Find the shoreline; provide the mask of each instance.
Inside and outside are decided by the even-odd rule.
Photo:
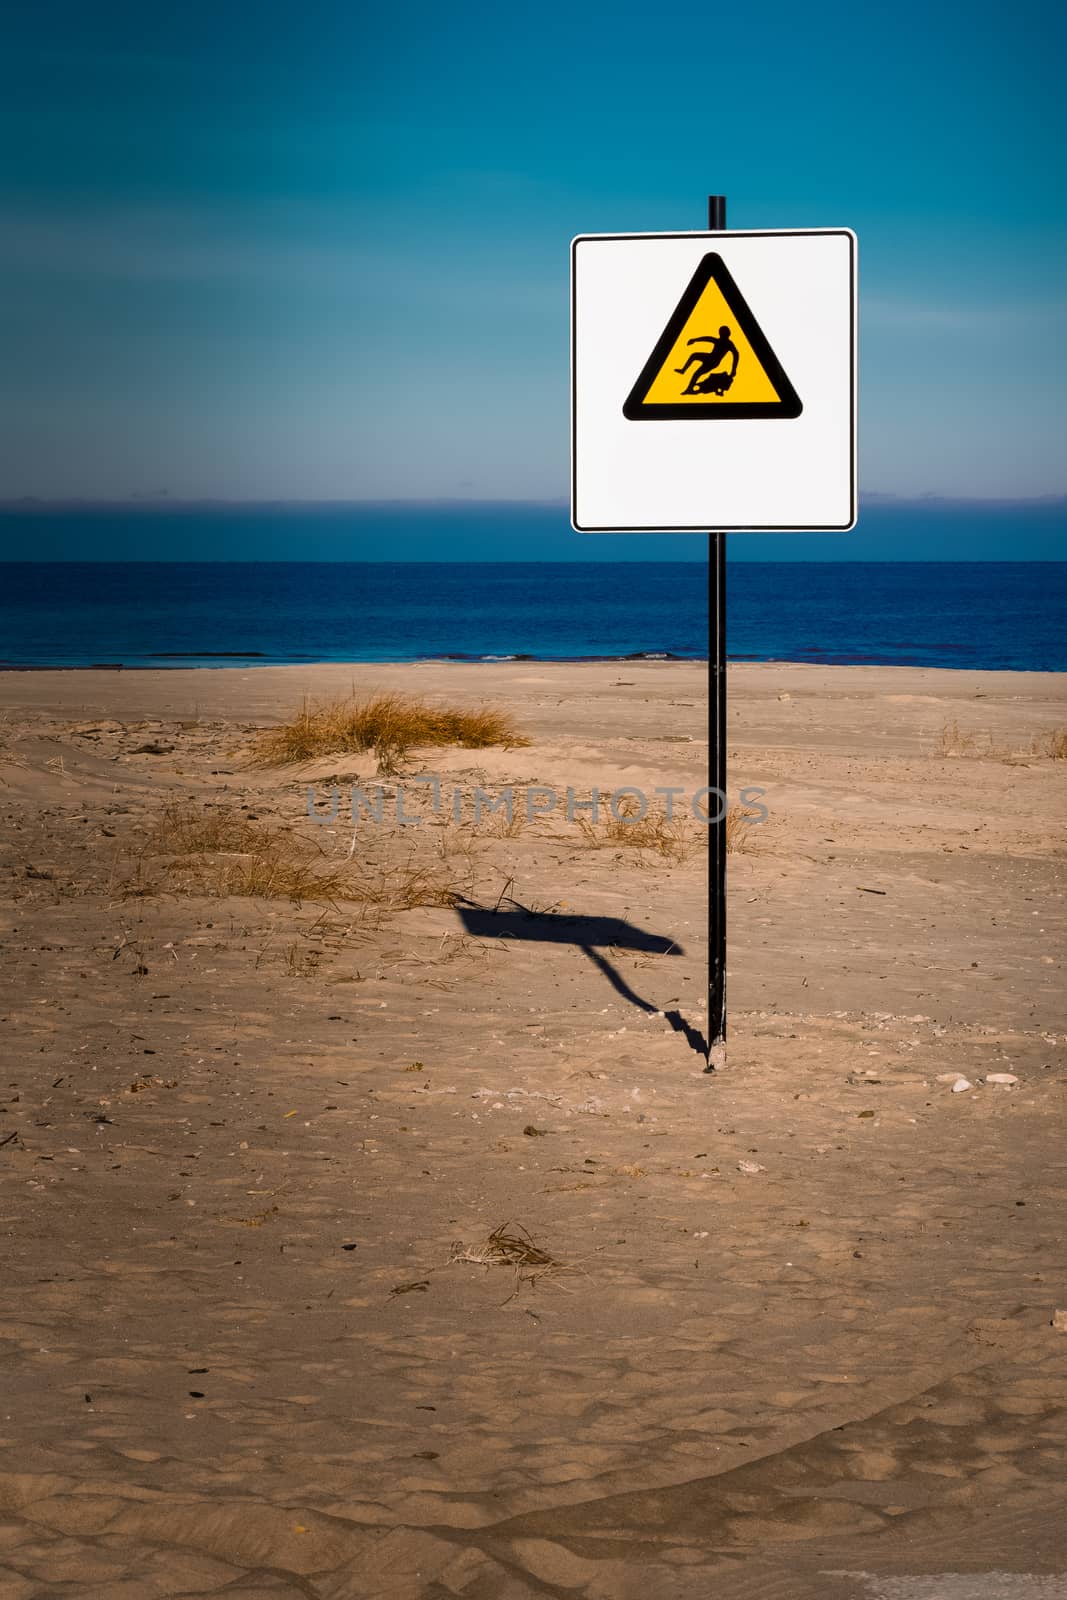
[[[477,660],[436,657],[404,661],[225,662],[213,666],[185,663],[168,666],[119,667],[101,664],[57,667],[0,667],[0,708],[19,705],[22,697],[15,685],[25,685],[27,710],[49,684],[71,686],[61,697],[75,704],[82,691],[73,685],[118,689],[123,682],[149,694],[157,687],[167,693],[179,687],[210,684],[227,701],[238,690],[251,703],[269,703],[277,692],[291,693],[293,681],[302,681],[296,692],[326,698],[381,689],[427,688],[427,676],[439,676],[442,686],[479,685],[478,694],[507,695],[526,686],[555,684],[564,675],[577,687],[603,689],[625,682],[607,676],[622,669],[635,674],[633,685],[705,685],[708,658],[614,657],[546,659],[526,656]],[[1067,700],[1067,670],[955,667],[873,662],[835,662],[729,659],[730,684],[743,696],[749,684],[779,677],[782,692],[802,684],[806,693],[821,687],[839,692],[862,682],[865,694],[922,688],[928,693],[984,696],[994,685],[999,692],[1047,692],[1052,700]]]
[[[0,662],[0,679],[7,675],[152,673],[249,671],[264,670],[394,669],[525,666],[542,668],[657,665],[674,666],[707,666],[708,655],[687,655],[666,651],[644,651],[613,655],[541,656],[531,653],[473,655],[461,653],[409,657],[284,659],[234,652],[220,652],[186,656],[165,662],[92,662],[36,663]],[[878,657],[834,659],[832,655],[805,657],[776,657],[728,653],[727,666],[733,668],[875,670],[1067,677],[1067,667],[1009,667],[994,665],[954,665],[914,660],[889,661]]]
[[[294,715],[304,701],[320,703],[390,692],[465,705],[506,704],[520,729],[539,742],[565,734],[575,753],[584,747],[625,768],[635,740],[672,741],[679,754],[688,747],[691,763],[707,742],[707,662],[641,659],[574,663],[545,661],[376,663],[338,662],[245,666],[13,671],[0,670],[0,714],[10,724],[42,718],[74,721],[96,716],[120,722],[212,722],[266,726]],[[1022,750],[1025,732],[1048,733],[1067,725],[1067,673],[793,662],[733,662],[729,664],[731,764],[749,741],[777,746],[833,734],[839,706],[853,729],[866,724],[877,751],[930,749],[950,722],[1000,749]]]

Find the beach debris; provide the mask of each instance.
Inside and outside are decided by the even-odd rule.
[[[547,1130],[538,1128],[532,1124],[527,1124],[523,1129],[523,1135],[530,1137],[543,1137],[547,1135]]]
[[[965,1077],[959,1076],[951,1086],[951,1093],[961,1093],[971,1089],[975,1086]]]
[[[1010,1088],[1016,1085],[1020,1081],[1016,1075],[1009,1073],[990,1073],[985,1075],[985,1083],[996,1086],[1000,1086]]]
[[[860,892],[882,896],[886,896],[888,891],[883,890],[860,885],[856,885],[856,889]]]
[[[766,1167],[756,1162],[741,1160],[737,1164],[737,1170],[742,1173],[748,1175],[754,1175],[767,1171]]]
[[[515,1287],[508,1299],[512,1299],[524,1281],[533,1284],[541,1277],[566,1272],[568,1267],[536,1243],[525,1227],[509,1221],[493,1230],[482,1246],[470,1247],[457,1240],[450,1248],[449,1263],[467,1263],[484,1266],[503,1266],[512,1268],[515,1273]]]
[[[429,1280],[419,1280],[396,1285],[389,1291],[391,1296],[399,1296],[414,1292],[425,1292],[429,1287]]]
[[[272,1220],[279,1210],[278,1205],[274,1204],[249,1217],[219,1217],[218,1220],[223,1223],[227,1223],[249,1228],[259,1228]],[[177,1195],[170,1198],[177,1198]]]

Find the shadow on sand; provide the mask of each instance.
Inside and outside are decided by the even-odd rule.
[[[684,953],[682,947],[669,938],[647,932],[617,917],[543,912],[535,912],[510,899],[488,908],[464,902],[455,907],[467,933],[474,937],[571,945],[581,950],[604,975],[619,995],[647,1014],[660,1014],[660,1009],[637,994],[600,950],[677,956]],[[704,1036],[676,1010],[662,1013],[672,1028],[684,1036],[691,1049],[707,1059],[708,1047]]]

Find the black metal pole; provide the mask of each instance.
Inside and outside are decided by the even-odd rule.
[[[727,770],[726,589],[726,535],[720,532],[710,532],[708,554],[708,606],[709,628],[708,670],[709,806],[713,820],[709,826],[708,875],[708,981],[707,1010],[708,1072],[725,1065],[726,1013],[726,853]],[[708,230],[714,232],[726,230],[726,196],[708,196]]]

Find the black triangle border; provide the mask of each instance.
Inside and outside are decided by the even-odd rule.
[[[804,406],[720,254],[711,251],[703,257],[621,410],[629,421],[679,420],[690,421],[773,419],[794,419],[800,416]],[[779,401],[741,402],[703,406],[646,402],[645,398],[710,280],[716,283],[741,330],[779,396]]]

